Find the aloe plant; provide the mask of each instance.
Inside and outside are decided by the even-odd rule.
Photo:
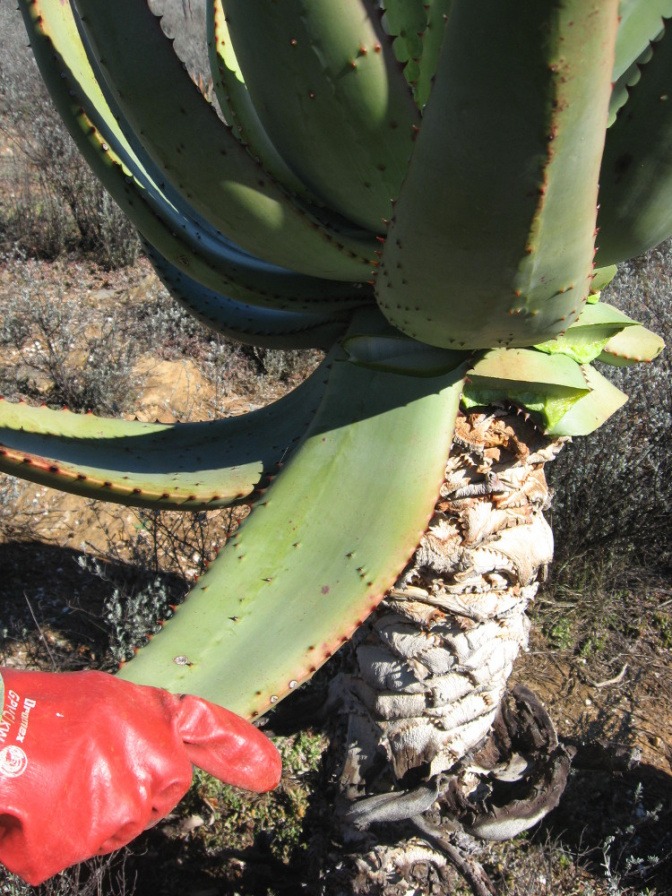
[[[524,611],[553,547],[541,517],[548,498],[537,473],[566,437],[588,435],[627,400],[593,365],[652,361],[663,341],[599,299],[619,263],[672,235],[672,28],[671,0],[340,0],[207,0],[208,40],[219,113],[195,87],[147,4],[138,0],[19,0],[35,56],[56,104],[84,157],[137,227],[149,257],[171,294],[207,325],[239,341],[278,348],[319,347],[326,359],[307,382],[278,403],[238,419],[168,426],[106,420],[3,402],[0,406],[0,469],[63,489],[129,504],[187,510],[251,502],[253,511],[176,613],[118,674],[130,680],[203,695],[252,718],[264,713],[313,674],[389,595],[374,627],[392,652],[383,662],[379,640],[359,650],[363,668],[354,686],[353,739],[362,738],[362,712],[390,757],[398,785],[413,767],[430,766],[429,806],[440,778],[481,745],[496,718],[513,658],[525,638]],[[484,549],[484,530],[460,525],[460,594],[427,578],[447,571],[428,557],[460,500],[504,493],[482,485],[497,475],[513,495],[532,495],[528,510],[488,528],[497,545]],[[434,706],[430,730],[450,732],[438,742],[398,714],[404,702],[420,717]],[[429,632],[452,658],[445,667],[418,664]],[[535,426],[523,431],[505,408],[523,410]],[[507,443],[515,472],[493,464]],[[500,639],[510,612],[514,571],[517,617]],[[523,827],[544,813],[548,803],[528,810]],[[484,554],[501,558],[492,570],[481,562]],[[463,448],[469,458],[458,470],[453,460]],[[489,819],[471,827],[488,837]],[[467,612],[464,594],[481,595]],[[462,680],[450,678],[461,662]]]

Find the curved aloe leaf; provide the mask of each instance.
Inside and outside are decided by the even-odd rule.
[[[637,363],[649,362],[655,359],[662,351],[665,345],[661,337],[639,324],[625,329],[612,337],[607,343],[599,356],[598,360],[613,366],[630,366]]]
[[[522,4],[516,0],[485,0],[479,3],[455,2],[450,12],[435,82],[385,245],[375,287],[379,306],[394,325],[415,339],[448,348],[484,348],[501,345],[528,346],[561,333],[575,320],[589,291],[592,268],[599,163],[607,120],[616,25],[617,0],[563,0],[557,3]]]
[[[84,157],[112,195],[147,240],[181,270],[213,290],[221,291],[233,298],[263,306],[315,310],[330,309],[337,303],[342,308],[360,305],[368,288],[359,285],[304,276],[271,265],[249,255],[211,228],[171,189],[131,135],[132,131],[118,110],[112,111],[79,37],[70,3],[57,0],[20,0],[36,59],[58,109]]]
[[[174,298],[206,326],[238,342],[275,349],[330,348],[347,326],[347,312],[341,312],[337,307],[331,315],[259,307],[231,299],[205,287],[180,271],[165,259],[152,247],[145,243],[145,250],[162,282]]]
[[[651,59],[642,69],[640,78],[632,89],[628,100],[607,132],[600,176],[597,262],[602,265],[616,263],[644,252],[672,234],[672,26],[668,23],[662,38],[653,45]]]
[[[370,371],[343,361],[334,363],[325,399],[304,440],[275,481],[172,619],[119,673],[123,679],[206,696],[249,718],[263,713],[316,670],[349,637],[382,598],[414,550],[433,509],[449,449],[462,386],[462,370],[435,380]]]
[[[191,510],[219,507],[248,501],[255,490],[267,484],[267,479],[297,444],[318,407],[325,384],[328,360],[303,384],[281,400],[244,416],[209,422],[177,424],[154,424],[101,418],[90,414],[80,414],[0,401],[0,467],[2,471],[80,495],[129,505]]]
[[[341,0],[337,3],[316,3],[311,0],[284,0],[282,4],[245,0],[224,0],[227,21],[248,91],[265,129],[287,164],[319,198],[349,219],[377,234],[383,231],[406,170],[420,116],[412,96],[381,25],[379,15],[369,0]]]
[[[338,229],[293,200],[258,164],[217,116],[214,109],[196,88],[147,4],[133,0],[118,0],[113,4],[89,0],[78,0],[77,5],[90,48],[120,108],[161,171],[208,222],[253,255],[302,273],[338,280],[367,280],[374,244],[372,234],[356,233],[354,227]]]
[[[206,20],[210,63],[214,78],[213,84],[218,101],[227,122],[231,125],[233,132],[248,150],[277,181],[290,191],[313,203],[317,201],[304,184],[285,163],[267,134],[251,99],[235,54],[221,0],[210,0],[206,8]]]

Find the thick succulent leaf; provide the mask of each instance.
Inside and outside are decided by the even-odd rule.
[[[87,56],[75,24],[71,4],[57,0],[20,1],[35,56],[56,105],[85,159],[144,237],[179,268],[208,287],[252,304],[284,308],[310,308],[317,311],[342,302],[344,307],[360,304],[368,287],[300,275],[268,264],[246,253],[207,225],[165,181],[134,138],[130,128],[117,109],[113,112]]]
[[[591,366],[585,365],[582,369],[587,383],[591,391],[574,403],[564,415],[554,424],[545,429],[548,436],[585,436],[593,432],[626,403],[628,397]]]
[[[248,0],[223,0],[229,29],[247,88],[264,127],[287,164],[318,197],[347,218],[376,233],[383,231],[406,170],[420,116],[372,0],[341,0],[337,3],[287,0],[280,4]]]
[[[265,130],[251,99],[237,60],[221,0],[209,0],[206,6],[206,17],[208,37],[208,48],[214,87],[218,102],[226,120],[231,126],[233,132],[253,156],[259,159],[264,169],[286,188],[310,202],[316,202],[315,197],[307,190],[305,185],[290,169],[277,151]]]
[[[413,338],[447,348],[483,348],[501,345],[526,346],[557,335],[575,320],[589,291],[592,269],[599,164],[607,119],[618,9],[616,0],[563,0],[557,3],[522,4],[517,0],[455,0],[448,19],[436,79],[385,245],[376,283],[378,304],[393,324]]]
[[[283,350],[314,348],[329,349],[347,327],[348,312],[341,312],[338,308],[330,315],[253,306],[227,297],[207,288],[183,273],[164,258],[152,247],[145,242],[145,251],[159,277],[172,296],[194,316],[211,329],[231,339],[245,344]]]
[[[187,599],[165,626],[120,672],[121,678],[203,696],[251,718],[264,712],[309,676],[343,644],[376,606],[412,554],[431,515],[445,467],[462,385],[460,372],[434,380],[370,371],[345,361],[334,365],[325,399],[305,440]]]
[[[618,81],[648,47],[660,34],[663,28],[663,18],[672,17],[672,0],[619,0],[619,25],[616,43],[614,66],[612,76],[614,82]]]
[[[420,109],[424,107],[430,95],[446,24],[453,0],[416,0],[410,3],[406,0],[386,0],[382,5],[385,11],[383,22],[385,29],[393,38],[394,54],[402,65],[406,79],[412,87],[416,103]]]
[[[617,265],[611,265],[606,267],[596,268],[594,272],[591,284],[591,293],[586,301],[594,303],[598,301],[601,292],[613,279],[617,272]]]
[[[641,76],[631,91],[628,100],[607,132],[600,176],[597,264],[603,265],[615,263],[640,254],[672,235],[672,26],[668,24],[662,38],[653,45],[651,59],[641,70]]]
[[[373,236],[346,225],[337,229],[335,221],[328,222],[293,200],[261,167],[217,116],[213,107],[196,88],[147,4],[133,0],[118,0],[113,4],[87,0],[76,2],[89,46],[117,104],[160,170],[209,223],[255,256],[302,273],[337,280],[367,280],[374,246]]]
[[[402,64],[406,78],[412,86],[417,104],[421,110],[427,102],[436,70],[440,48],[445,29],[445,25],[453,0],[437,0],[408,2],[408,0],[385,0],[383,23],[386,31],[392,36],[395,55]]]
[[[607,343],[599,356],[598,360],[613,366],[630,366],[637,363],[652,361],[661,353],[665,345],[662,338],[641,325],[636,325],[625,329],[612,337]]]
[[[343,347],[351,362],[374,369],[407,375],[435,377],[449,372],[470,359],[468,353],[436,348],[411,339],[389,324],[380,312],[373,307],[359,312],[342,343]]]
[[[463,404],[468,408],[490,405],[495,402],[509,401],[523,407],[537,415],[545,432],[552,429],[581,397],[587,394],[590,390],[580,365],[565,355],[552,356],[530,349],[494,349],[484,354],[469,370],[463,396]]]
[[[612,336],[628,327],[635,326],[636,322],[612,306],[601,302],[587,304],[576,322],[569,327],[566,333],[550,341],[535,345],[536,349],[549,354],[565,354],[580,364],[588,364],[599,356]]]
[[[299,440],[318,407],[326,379],[327,361],[304,384],[284,398],[258,411],[225,420],[179,424],[156,424],[102,418],[0,400],[0,470],[68,492],[129,505],[171,509],[199,509],[225,506],[249,500],[255,490],[267,484],[267,479]]]
[[[414,88],[416,101],[420,108],[424,108],[430,96],[437,68],[441,47],[445,32],[445,28],[454,0],[429,0],[424,5],[427,12],[427,23],[422,38],[422,54],[417,62],[418,70],[417,77],[414,82]]]

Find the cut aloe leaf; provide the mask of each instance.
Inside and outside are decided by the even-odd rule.
[[[430,517],[443,476],[462,387],[462,370],[434,380],[367,370],[345,361],[334,364],[325,399],[304,441],[185,602],[159,632],[118,674],[128,680],[201,695],[248,717],[260,716],[314,673],[352,634],[385,595],[418,543]]]
[[[600,302],[586,305],[579,318],[565,333],[553,340],[534,346],[537,350],[550,354],[565,354],[580,364],[588,364],[599,356],[611,338],[625,328],[635,326],[637,323],[609,304]]]
[[[544,430],[550,430],[559,422],[577,401],[589,391],[581,366],[571,359],[563,355],[552,356],[530,349],[497,349],[485,353],[469,370],[463,397],[464,407],[490,406],[493,402],[508,401],[519,405],[538,415]]]
[[[546,434],[550,436],[587,436],[598,428],[627,402],[628,397],[591,366],[586,365],[582,368],[587,383],[591,391],[574,403],[564,415],[555,423],[546,428]]]

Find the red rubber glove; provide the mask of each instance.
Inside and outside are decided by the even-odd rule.
[[[70,865],[121,848],[172,810],[189,788],[194,764],[228,784],[260,792],[274,788],[279,782],[281,767],[279,754],[270,741],[248,722],[220,707],[193,696],[176,696],[160,689],[135,685],[101,672],[54,673],[24,672],[3,668],[4,701],[0,727],[0,862],[34,886]]]

